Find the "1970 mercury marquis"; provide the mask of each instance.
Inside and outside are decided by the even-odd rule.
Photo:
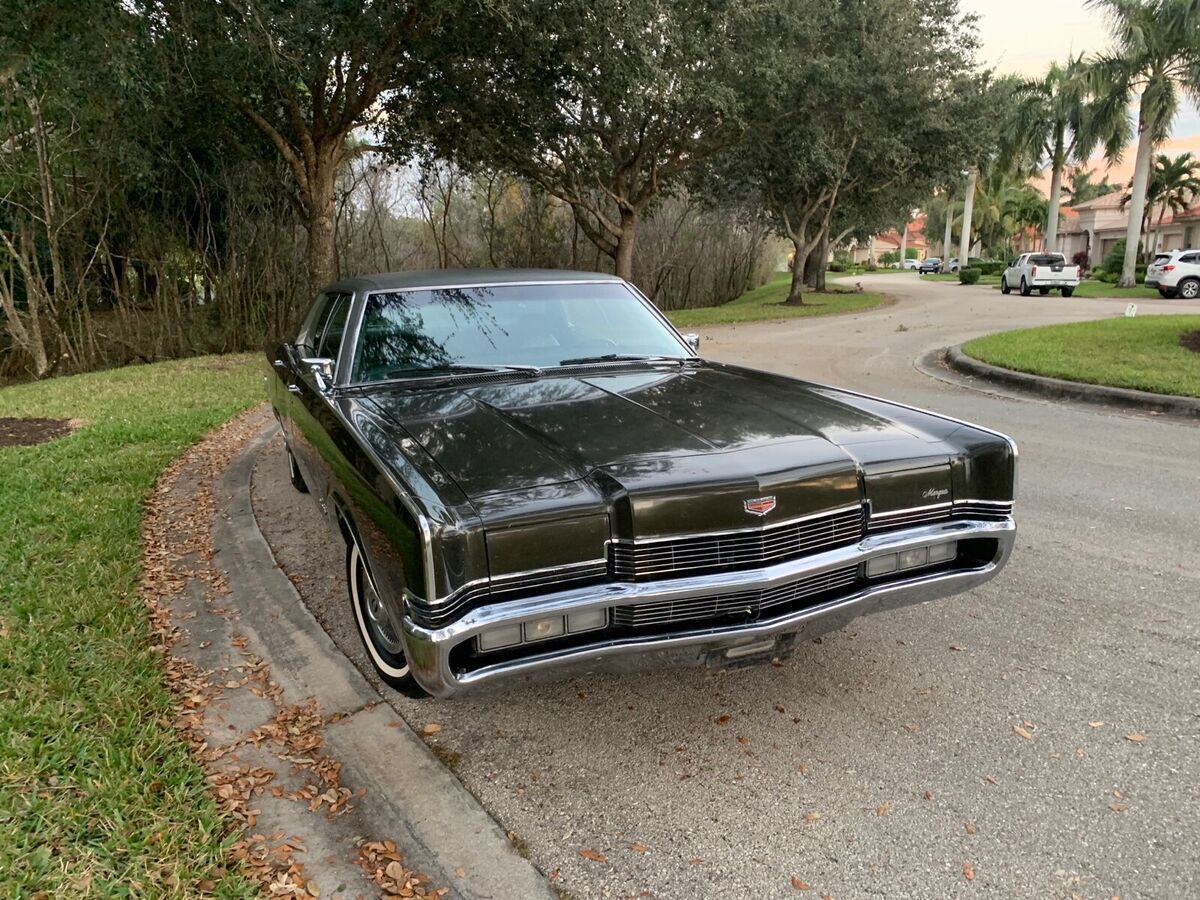
[[[349,597],[364,644],[382,679],[402,692],[445,696],[507,676],[571,667],[587,670],[669,663],[715,667],[785,656],[796,642],[841,626],[858,615],[953,595],[991,580],[1012,553],[1017,452],[1013,440],[987,429],[874,397],[699,358],[695,336],[680,335],[637,289],[613,276],[554,271],[439,271],[382,275],[339,282],[320,293],[295,339],[269,349],[268,394],[284,431],[293,486],[310,493],[345,545]]]

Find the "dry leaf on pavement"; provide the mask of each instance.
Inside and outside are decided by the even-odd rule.
[[[793,875],[790,880],[791,886],[798,891],[805,891],[810,890],[810,885]]]
[[[591,861],[602,863],[607,861],[606,855],[598,851],[588,848],[583,848],[578,851],[580,856]]]

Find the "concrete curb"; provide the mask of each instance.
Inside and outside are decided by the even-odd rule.
[[[213,538],[217,564],[224,572],[232,596],[238,598],[239,626],[262,644],[274,680],[291,696],[315,698],[322,715],[338,717],[325,728],[326,744],[340,763],[346,783],[369,788],[356,802],[361,821],[373,824],[373,833],[394,838],[407,866],[428,875],[436,886],[449,886],[452,896],[465,898],[556,897],[545,878],[515,850],[500,827],[395,711],[385,704],[352,663],[340,652],[307,608],[287,576],[280,570],[254,516],[249,485],[257,454],[277,430],[274,420],[245,445],[218,478],[215,486],[216,510]]]
[[[941,357],[948,367],[960,374],[1019,389],[1055,400],[1067,400],[1119,407],[1145,412],[1157,412],[1192,419],[1200,419],[1200,398],[1177,397],[1136,390],[1076,382],[1019,372],[985,363],[963,353],[959,345],[944,350]]]

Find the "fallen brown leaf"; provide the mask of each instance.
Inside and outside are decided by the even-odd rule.
[[[1020,725],[1014,725],[1012,728],[1013,732],[1025,740],[1032,740],[1032,734],[1027,729]]]
[[[688,860],[688,865],[699,865],[703,864],[704,860],[702,858],[694,857]]]
[[[975,871],[972,864],[969,862],[964,862],[962,866],[963,877],[968,881],[975,881]]]
[[[1102,727],[1105,723],[1101,720],[1097,720],[1095,721],[1091,721],[1088,723],[1090,727],[1095,728]]]
[[[1118,813],[1127,810],[1127,805],[1119,803],[1109,803],[1109,808],[1112,812],[1116,812]]]
[[[719,716],[714,720],[717,724],[725,724],[730,721],[731,715],[726,713]]]
[[[607,861],[606,855],[598,851],[587,848],[583,848],[578,851],[579,856],[594,862],[603,863]]]
[[[1136,743],[1142,743],[1145,739],[1144,735],[1136,732],[1132,732],[1125,736],[1128,741]]]
[[[640,842],[635,842],[630,845],[629,849],[634,852],[639,853],[643,853],[647,852],[649,848],[644,844]]]
[[[967,822],[964,827],[966,832],[967,833],[972,835],[976,834],[976,828],[971,822]]]
[[[875,814],[878,818],[887,814],[889,810],[889,804],[885,803],[878,806],[875,811]]]
[[[790,880],[791,886],[798,891],[807,891],[811,889],[811,886],[795,876],[792,876]]]
[[[422,729],[423,734],[428,735],[436,734],[442,731],[443,725],[436,723],[429,723],[424,725]]]
[[[814,811],[807,813],[803,816],[803,820],[807,823],[811,823],[816,821],[821,818],[821,813]]]

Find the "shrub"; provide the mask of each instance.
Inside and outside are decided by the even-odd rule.
[[[1099,280],[1104,283],[1109,284],[1116,284],[1120,278],[1119,273],[1101,271],[1099,275]]]
[[[899,256],[897,252],[893,251],[887,251],[880,255],[879,261],[882,265],[889,266],[899,262]]]
[[[981,273],[979,267],[967,267],[959,270],[959,280],[960,284],[971,285],[979,283]]]
[[[1003,261],[990,261],[986,262],[973,263],[971,267],[979,270],[981,275],[998,275],[1002,273],[1007,266],[1007,263]]]
[[[845,271],[846,267],[844,263],[835,260],[829,263],[826,269],[831,272],[841,273]]]
[[[872,262],[869,262],[864,266],[864,271],[869,272],[876,272],[878,267]]]
[[[1085,272],[1089,270],[1090,266],[1089,256],[1087,251],[1078,251],[1072,258],[1073,264],[1080,267]]]
[[[1117,241],[1107,254],[1105,255],[1100,267],[1103,271],[1119,275],[1123,267],[1126,241],[1123,239]],[[1139,242],[1138,251],[1138,256],[1141,257],[1142,253],[1142,247]],[[1142,270],[1144,273],[1144,266]]]

